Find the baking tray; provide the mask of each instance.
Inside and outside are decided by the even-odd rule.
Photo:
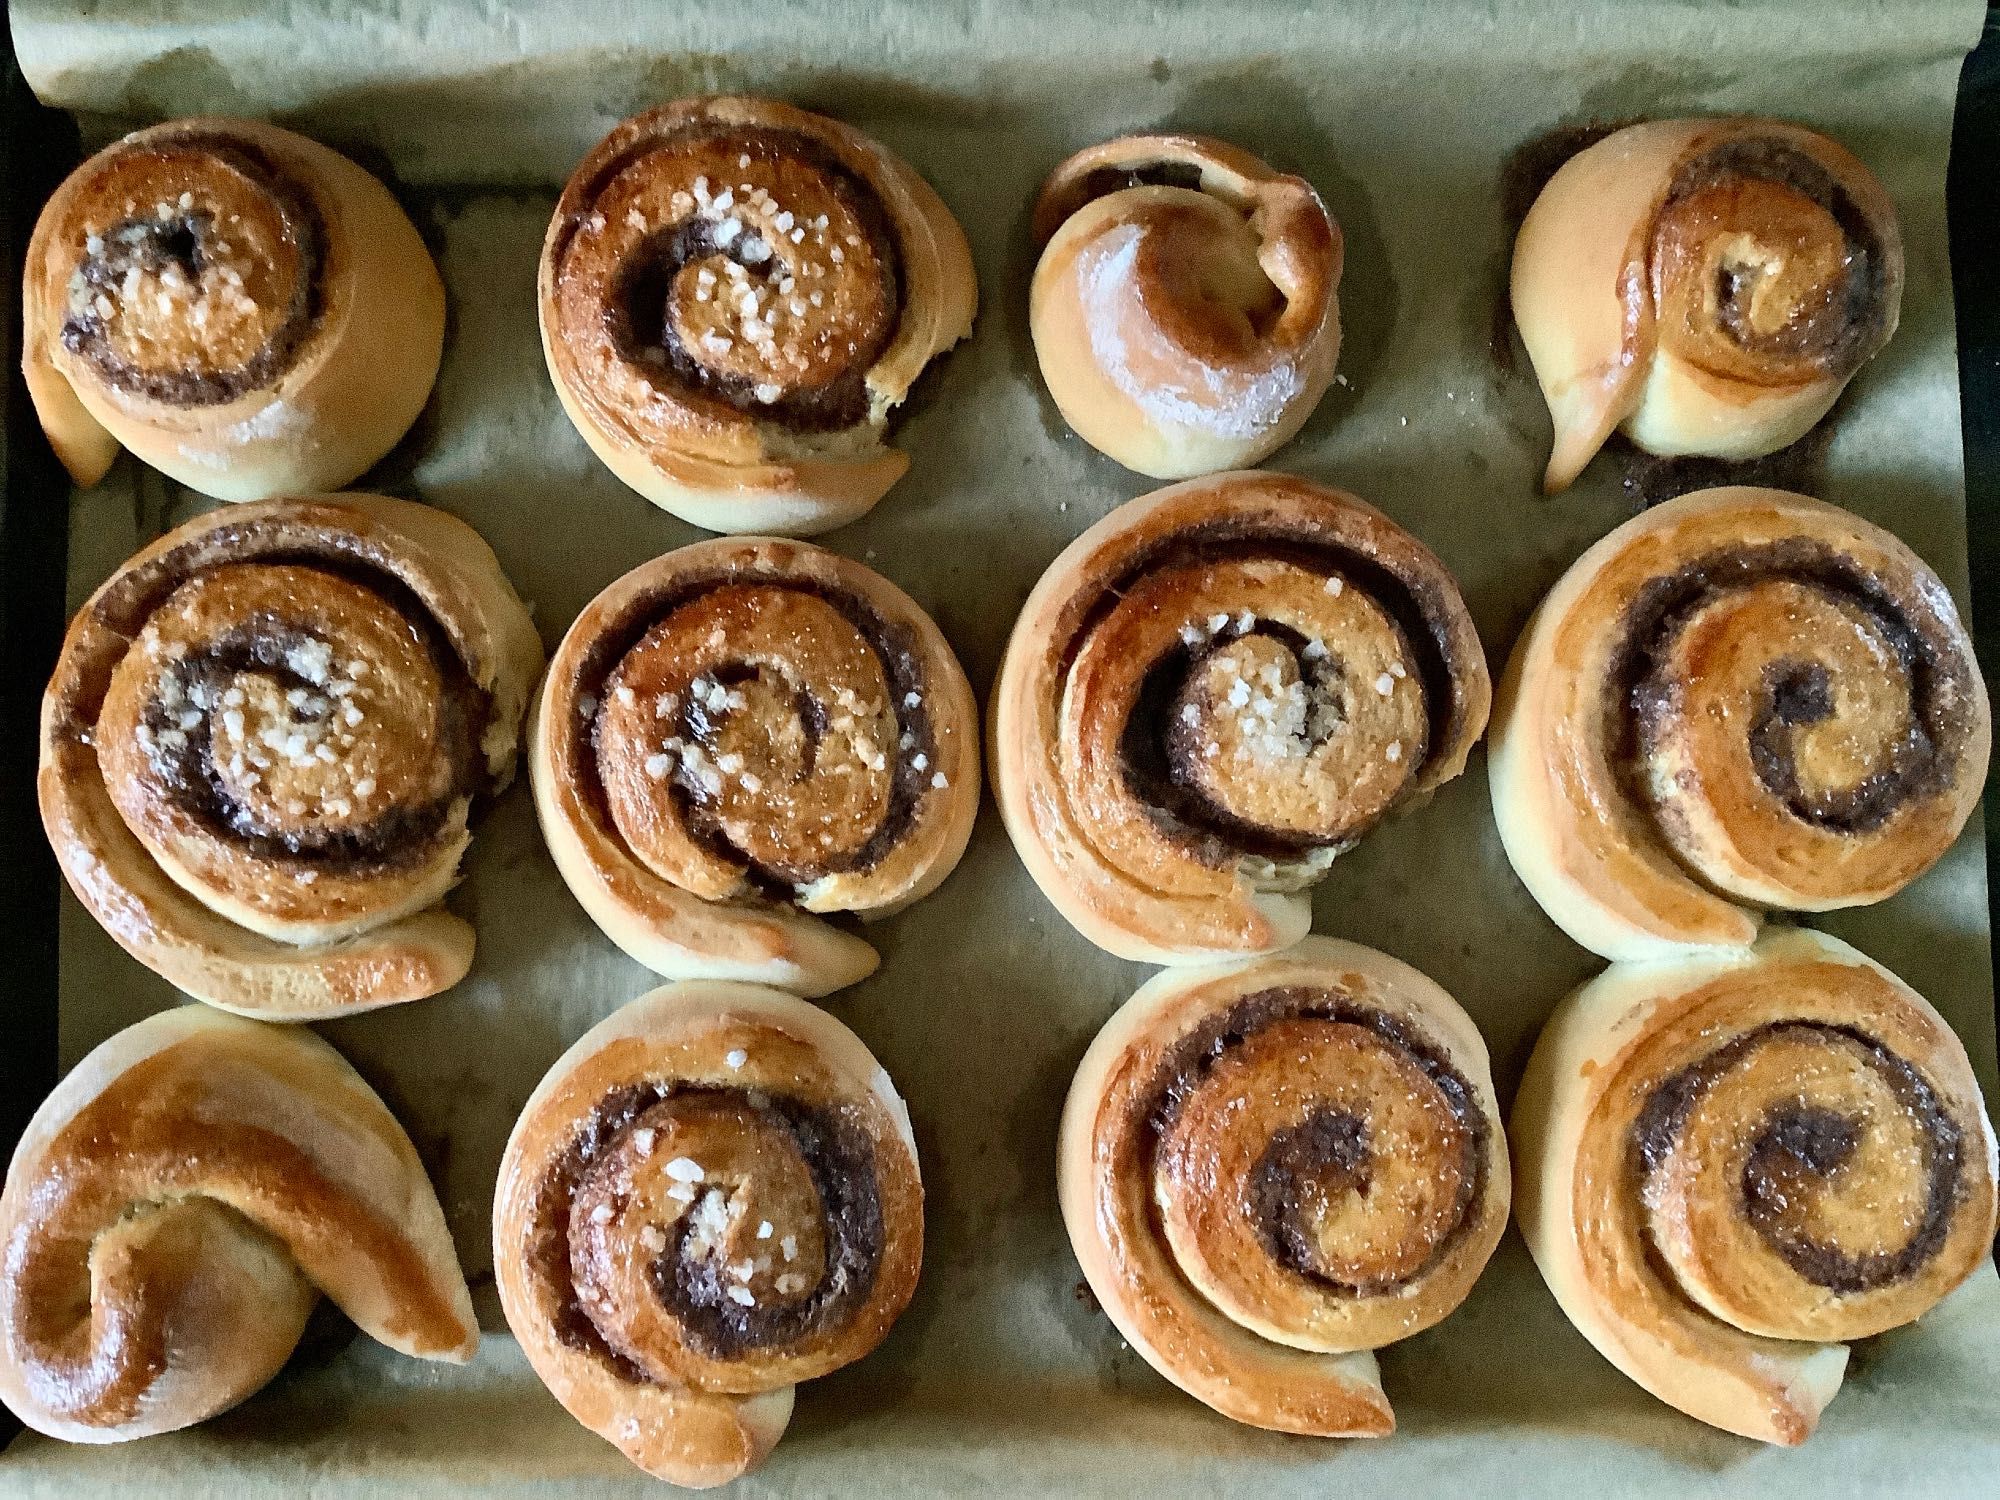
[[[1576,1488],[1585,1474],[1601,1492],[1787,1491],[1806,1470],[1787,1456],[1702,1432],[1603,1373],[1580,1390],[1546,1374],[1546,1362],[1594,1361],[1548,1303],[1511,1232],[1496,1264],[1510,1295],[1544,1302],[1526,1328],[1500,1317],[1486,1286],[1459,1316],[1455,1344],[1417,1342],[1386,1363],[1391,1398],[1407,1398],[1415,1383],[1451,1382],[1453,1350],[1491,1334],[1455,1402],[1415,1402],[1393,1466],[1346,1444],[1317,1444],[1231,1429],[1167,1388],[1094,1324],[1064,1252],[1026,1267],[1000,1259],[991,1274],[1038,1279],[1037,1300],[1076,1300],[1060,1323],[1078,1329],[1076,1361],[1033,1390],[923,1391],[890,1352],[807,1390],[793,1431],[769,1468],[743,1484],[751,1493],[847,1492],[865,1472],[871,1489],[917,1493],[965,1488],[1120,1493],[1143,1474],[1146,1489],[1209,1493],[1256,1484],[1264,1492],[1484,1486],[1509,1492]],[[58,1071],[60,882],[40,830],[33,792],[36,712],[64,621],[70,515],[67,484],[36,428],[18,379],[18,267],[35,211],[80,151],[75,121],[37,104],[14,69],[9,40],[0,188],[8,378],[0,482],[0,822],[9,866],[0,881],[0,942],[11,1012],[0,1060],[0,1141],[8,1150]],[[480,1390],[456,1391],[403,1362],[369,1361],[335,1375],[352,1332],[325,1314],[270,1394],[211,1424],[193,1462],[184,1449],[149,1488],[191,1494],[268,1484],[296,1449],[292,1487],[327,1493],[644,1493],[650,1486],[552,1405],[494,1447],[496,1409]],[[1948,192],[1974,626],[1989,680],[2000,663],[2000,93],[2000,16],[1990,9],[1983,38],[1961,73]],[[1941,1459],[1928,1477],[1905,1446],[1872,1461],[1864,1446],[1835,1474],[1816,1464],[1816,1491],[1864,1490],[1896,1474],[1937,1491],[1975,1492],[1973,1449],[2000,1463],[2000,1440],[1976,1403],[1958,1402],[1916,1437]],[[1020,1101],[1004,1101],[985,1167],[1025,1180],[1015,1211],[1053,1219],[1051,1100],[1093,1027],[1071,1018],[1061,1062]],[[1528,1434],[1589,1429],[1565,1408],[1608,1398],[1632,1408],[1635,1430],[1613,1441],[1580,1442],[1561,1467],[1516,1468]],[[30,1468],[0,1451],[0,1492],[97,1493],[107,1473],[42,1448]],[[982,286],[984,324],[1007,324],[1017,347],[1024,260],[1020,226],[967,225],[974,234],[1010,234],[1009,275]],[[877,108],[914,113],[955,104],[902,78],[864,86]],[[340,1403],[334,1421],[369,1424],[331,1455],[317,1439],[312,1406],[323,1395]],[[712,58],[661,68],[663,94],[713,75]],[[882,1416],[899,1405],[923,1407],[928,1418],[885,1444]],[[1011,859],[986,812],[975,860]],[[1988,795],[1986,858],[1991,902],[2000,801]],[[1367,358],[1370,312],[1350,308],[1352,357]],[[951,1121],[919,1118],[927,1159]],[[923,963],[914,938],[890,949],[891,965]],[[537,1071],[560,1047],[532,1027]],[[981,995],[939,995],[940,1011],[981,1003]],[[1507,1095],[1522,1057],[1495,1059]],[[394,1381],[373,1400],[344,1381]],[[1350,244],[1365,255],[1367,223],[1349,222]],[[425,189],[427,208],[450,207],[449,189]],[[982,1226],[957,1223],[946,1239],[962,1244]],[[1947,1335],[1995,1342],[1992,1325]],[[1870,1372],[1861,1377],[1893,1383],[1894,1359]],[[911,1324],[938,1316],[922,1292]],[[1486,640],[1497,665],[1512,630]],[[419,1138],[433,1165],[448,1142]],[[879,518],[892,525],[900,498],[892,493]],[[1107,1390],[1121,1398],[1108,1412],[1091,1400]],[[1148,487],[1130,475],[1118,499]],[[1673,80],[1652,84],[1665,108]],[[379,116],[381,97],[354,103]],[[859,553],[837,532],[829,543]]]

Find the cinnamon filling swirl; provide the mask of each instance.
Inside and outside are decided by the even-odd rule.
[[[1063,678],[1108,651],[1130,672],[1124,615],[1168,624],[1141,672],[1114,734],[1123,788],[1162,832],[1186,844],[1202,862],[1220,866],[1245,854],[1286,861],[1314,849],[1348,847],[1409,794],[1433,745],[1454,740],[1454,694],[1439,625],[1445,602],[1427,597],[1428,581],[1405,578],[1353,549],[1298,543],[1232,521],[1200,525],[1139,552],[1092,604],[1064,657]]]
[[[1860,1030],[1817,1022],[1774,1022],[1737,1038],[1657,1086],[1632,1129],[1633,1169],[1654,1212],[1671,1211],[1680,1176],[1696,1169],[1680,1158],[1695,1149],[1689,1133],[1718,1132],[1717,1121],[1728,1122],[1738,1132],[1727,1149],[1741,1157],[1734,1209],[1800,1278],[1836,1294],[1852,1295],[1909,1280],[1943,1250],[1962,1197],[1964,1134],[1929,1081],[1911,1064]],[[1742,1104],[1727,1095],[1773,1080],[1780,1073],[1796,1081],[1797,1093],[1769,1090]]]
[[[604,288],[602,316],[613,347],[637,379],[804,432],[836,431],[868,420],[872,400],[866,374],[896,337],[903,304],[901,256],[888,214],[872,186],[802,132],[693,122],[615,154],[583,188],[551,251],[560,278],[578,234],[587,230],[614,267]]]
[[[869,1300],[883,1257],[886,1230],[872,1147],[865,1133],[836,1112],[773,1093],[698,1085],[646,1084],[614,1090],[585,1117],[567,1151],[550,1166],[536,1193],[531,1251],[547,1284],[570,1289],[558,1299],[555,1330],[565,1344],[603,1359],[633,1382],[675,1381],[686,1373],[661,1364],[651,1318],[662,1317],[704,1359],[726,1363],[758,1350],[782,1350],[845,1327]],[[643,1314],[623,1301],[636,1296],[650,1300],[654,1311]]]
[[[489,789],[477,741],[487,701],[405,584],[367,569],[328,569],[326,558],[280,556],[196,571],[164,598],[124,600],[140,620],[136,644],[112,672],[94,733],[112,799],[134,830],[148,828],[161,801],[198,822],[210,835],[258,858],[284,858],[303,869],[358,876],[420,861],[469,799]],[[168,559],[156,584],[175,576]]]
[[[1168,1236],[1185,1263],[1222,1260],[1193,1225],[1178,1222],[1173,1200],[1211,1181],[1229,1201],[1224,1210],[1273,1264],[1338,1298],[1390,1296],[1439,1264],[1477,1219],[1488,1167],[1488,1124],[1468,1082],[1442,1053],[1405,1021],[1330,990],[1288,986],[1252,993],[1192,1029],[1166,1053],[1142,1102],[1141,1156],[1151,1163]],[[1283,1119],[1257,1141],[1229,1143],[1225,1138],[1257,1130],[1267,1112]]]
[[[106,384],[138,396],[187,407],[219,405],[272,383],[320,321],[327,232],[312,196],[257,148],[239,140],[192,131],[147,140],[110,162],[79,211],[85,234],[69,281],[67,308],[58,334],[65,349],[89,362]]]
[[[936,733],[927,700],[931,685],[914,634],[853,593],[818,579],[757,579],[718,572],[692,577],[638,598],[596,638],[578,670],[577,765],[583,769],[588,799],[643,863],[685,888],[718,900],[743,880],[781,899],[829,875],[870,869],[909,834],[924,798],[942,787]]]
[[[1795,820],[1834,832],[1863,836],[1878,831],[1906,806],[1939,796],[1954,783],[1978,712],[1963,654],[1928,614],[1912,613],[1882,580],[1819,542],[1794,538],[1705,555],[1642,587],[1625,611],[1606,684],[1608,722],[1614,726],[1614,757],[1635,800],[1654,809],[1669,840],[1699,874],[1706,870],[1681,804],[1700,792],[1680,770],[1727,755]],[[1716,711],[1747,700],[1748,716]]]
[[[1724,141],[1692,157],[1677,171],[1655,223],[1652,272],[1663,326],[1688,344],[1681,352],[1720,375],[1766,379],[1794,369],[1799,380],[1850,376],[1880,344],[1889,310],[1880,230],[1837,176],[1797,147],[1753,136]]]

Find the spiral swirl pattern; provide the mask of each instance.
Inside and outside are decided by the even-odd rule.
[[[1833,507],[1778,491],[1724,488],[1681,497],[1622,527],[1586,554],[1559,583],[1521,641],[1503,691],[1492,771],[1497,819],[1515,867],[1552,916],[1584,944],[1611,957],[1642,957],[1677,945],[1747,943],[1757,919],[1736,904],[1814,910],[1881,900],[1930,867],[1958,834],[1979,794],[1991,741],[1987,702],[1966,635],[1941,582],[1895,538]]]
[[[1514,1117],[1521,1223],[1540,1267],[1572,1321],[1623,1371],[1666,1402],[1730,1431],[1788,1445],[1804,1440],[1839,1385],[1848,1341],[1916,1321],[1989,1255],[1995,1222],[1995,1142],[1965,1050],[1931,1006],[1893,976],[1832,937],[1797,929],[1768,935],[1744,953],[1614,969],[1564,1002],[1538,1044]]]
[[[1033,591],[1011,638],[997,689],[993,751],[1000,804],[1015,843],[1044,892],[1092,940],[1122,955],[1171,962],[1281,947],[1305,933],[1308,913],[1296,894],[1375,824],[1457,774],[1484,725],[1490,690],[1478,639],[1450,575],[1418,541],[1357,499],[1283,476],[1244,472],[1173,487],[1120,508],[1065,551]]]
[[[1904,257],[1894,205],[1864,164],[1824,135],[1771,120],[1728,119],[1655,121],[1618,130],[1568,161],[1548,183],[1520,228],[1511,275],[1513,308],[1556,424],[1546,483],[1551,492],[1568,486],[1616,427],[1651,453],[1741,459],[1768,454],[1798,439],[1824,415],[1858,369],[1889,340],[1898,324]]]
[[[879,1067],[847,1029],[799,1000],[757,987],[711,983],[670,986],[631,1004],[583,1039],[536,1090],[508,1146],[494,1228],[506,1313],[537,1371],[576,1416],[653,1474],[681,1484],[715,1484],[751,1468],[783,1431],[793,1385],[847,1365],[876,1347],[911,1297],[922,1254],[922,1192],[906,1113]]]
[[[1325,1436],[1388,1432],[1394,1420],[1367,1352],[1431,1326],[1463,1301],[1505,1227],[1508,1161],[1479,1034],[1451,999],[1416,971],[1358,945],[1311,938],[1277,958],[1155,978],[1127,1003],[1085,1055],[1065,1110],[1059,1154],[1063,1213],[1087,1279],[1119,1330],[1166,1377],[1225,1415],[1254,1425]]]
[[[543,824],[567,880],[596,920],[637,959],[669,976],[765,978],[823,993],[869,973],[876,959],[868,945],[801,913],[885,913],[915,900],[943,879],[965,848],[979,795],[972,693],[942,636],[911,600],[873,572],[811,546],[754,539],[696,544],[634,571],[589,605],[556,654],[530,752]]]
[[[37,224],[26,273],[24,366],[43,426],[79,484],[99,479],[122,444],[192,488],[233,501],[334,488],[349,482],[385,453],[415,420],[435,377],[442,343],[443,289],[414,228],[381,184],[334,152],[288,132],[250,121],[179,121],[131,135],[85,163],[53,196]]]
[[[624,123],[577,169],[558,207],[542,257],[541,321],[552,377],[578,428],[620,476],[663,507],[716,530],[806,533],[858,516],[901,474],[907,460],[879,442],[887,417],[926,362],[969,330],[974,296],[969,251],[944,206],[909,168],[856,131],[816,115],[761,100],[711,99],[674,103]]]
[[[44,746],[44,819],[73,885],[119,941],[195,995],[244,1010],[295,1017],[426,995],[457,978],[470,954],[470,934],[435,908],[456,877],[473,803],[511,775],[520,718],[541,651],[524,611],[481,542],[458,522],[403,502],[353,496],[281,503],[189,523],[126,565],[78,616],[48,696]]]

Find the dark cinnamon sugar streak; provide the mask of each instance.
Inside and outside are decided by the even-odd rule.
[[[557,1299],[556,1334],[567,1346],[598,1356],[627,1379],[643,1383],[662,1377],[635,1364],[600,1327],[579,1294],[578,1262],[589,1254],[577,1241],[573,1207],[581,1195],[598,1197],[634,1214],[647,1211],[640,1201],[626,1206],[615,1181],[597,1181],[624,1139],[676,1110],[717,1102],[747,1111],[791,1143],[816,1192],[824,1246],[805,1287],[793,1295],[747,1302],[732,1297],[716,1248],[699,1242],[708,1198],[727,1198],[723,1186],[699,1185],[668,1233],[662,1233],[647,1269],[647,1283],[691,1345],[717,1360],[794,1345],[813,1333],[842,1326],[869,1300],[882,1259],[886,1232],[872,1149],[865,1133],[838,1113],[778,1094],[707,1086],[646,1083],[620,1088],[605,1096],[580,1124],[569,1146],[544,1174],[535,1196],[529,1249],[546,1284],[565,1289]],[[717,1216],[726,1216],[726,1201],[717,1204]]]

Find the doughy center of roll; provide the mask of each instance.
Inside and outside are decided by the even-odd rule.
[[[1747,1307],[1759,1326],[1816,1310],[1826,1293],[1852,1296],[1905,1281],[1924,1269],[1944,1245],[1961,1187],[1963,1135],[1930,1083],[1903,1059],[1861,1034],[1817,1023],[1773,1024],[1736,1040],[1657,1087],[1634,1131],[1653,1244],[1688,1291],[1721,1317],[1742,1324]]]
[[[152,615],[113,673],[95,735],[111,798],[136,832],[159,834],[163,819],[187,818],[223,843],[329,866],[383,859],[444,824],[448,805],[465,795],[470,749],[464,706],[444,678],[426,633],[387,598],[360,584],[304,565],[235,564],[214,568],[183,583]]]
[[[738,893],[747,879],[775,887],[801,887],[833,872],[864,867],[893,833],[897,819],[937,774],[920,691],[901,687],[874,642],[832,602],[799,589],[747,584],[717,587],[679,606],[652,627],[611,673],[596,714],[597,762],[615,825],[633,853],[658,875],[712,900]]]
[[[315,282],[323,252],[317,214],[306,199],[245,153],[226,144],[149,146],[120,154],[84,199],[63,334],[65,346],[91,360],[110,383],[152,397],[197,405],[224,401],[269,381],[304,333],[315,306]]]

